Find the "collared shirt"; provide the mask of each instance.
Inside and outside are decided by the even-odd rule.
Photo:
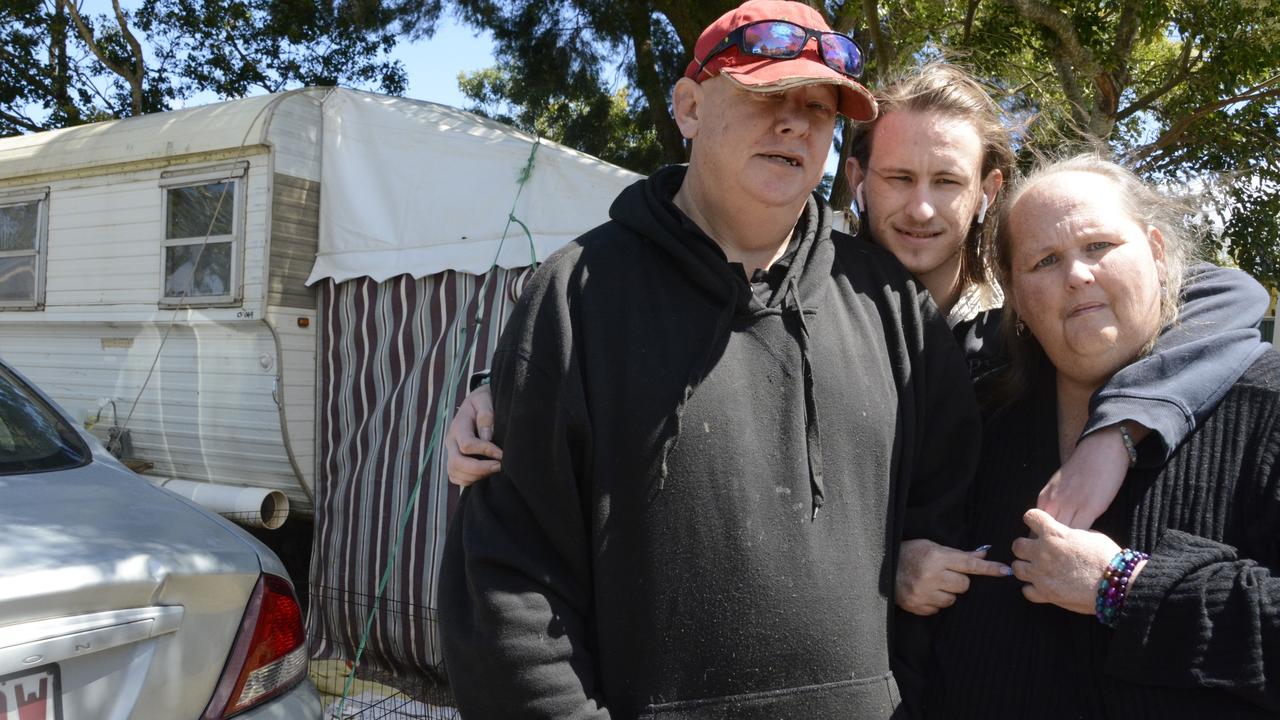
[[[754,271],[748,281],[753,293],[760,302],[766,304],[773,295],[779,291],[798,250],[799,243],[788,241],[788,245],[782,256],[766,269],[758,268]],[[736,269],[743,278],[747,279],[745,267],[741,263],[731,262],[730,265]]]

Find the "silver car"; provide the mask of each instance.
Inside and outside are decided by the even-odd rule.
[[[320,718],[320,699],[307,677],[307,649],[299,605],[281,562],[271,551],[226,520],[154,486],[122,466],[51,401],[12,369],[0,362],[0,720],[211,720],[234,717],[246,720]]]

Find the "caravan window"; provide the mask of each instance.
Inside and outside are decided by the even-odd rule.
[[[35,194],[15,195],[0,195],[0,308],[34,308],[40,305],[43,295],[47,192]]]
[[[239,296],[237,264],[242,202],[243,171],[205,173],[194,178],[190,176],[173,178],[164,183],[164,244],[163,272],[164,304],[204,305],[234,302]]]

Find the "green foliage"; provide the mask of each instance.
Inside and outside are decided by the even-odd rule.
[[[45,47],[51,28],[41,0],[9,0],[0,10],[0,65],[7,69],[0,77],[0,135],[10,135],[42,128],[40,121],[32,118],[29,108],[47,112],[55,122],[64,123],[77,121],[79,104],[89,102],[89,97],[78,97],[67,103],[56,88],[50,70],[55,61]]]
[[[640,122],[628,103],[628,92],[624,87],[610,94],[593,87],[579,96],[570,95],[571,88],[550,97],[528,98],[524,87],[509,74],[495,67],[459,76],[459,88],[474,103],[467,109],[553,141],[570,146],[624,167],[652,170],[660,166],[660,150],[653,128]]]
[[[1232,211],[1226,222],[1224,237],[1230,242],[1229,251],[1240,267],[1272,287],[1280,287],[1280,236],[1275,232],[1280,223],[1280,191],[1273,180],[1267,183],[1256,177],[1239,178],[1232,186]],[[1276,177],[1275,167],[1267,174],[1272,178]]]
[[[461,79],[460,88],[474,104],[470,108],[640,172],[650,172],[671,159],[671,148],[665,148],[659,134],[662,120],[673,126],[665,101],[683,56],[673,35],[655,21],[647,5],[638,14],[601,0],[515,0],[499,3],[482,0],[456,0],[464,19],[493,33],[498,66]],[[637,65],[632,52],[638,40],[648,50],[657,67]],[[656,113],[642,85],[646,80],[661,104]],[[683,153],[677,137],[674,152]]]
[[[0,9],[0,62],[14,71],[0,74],[0,136],[169,109],[172,103],[205,91],[226,99],[308,85],[344,85],[374,88],[394,95],[404,91],[406,79],[402,65],[388,56],[399,36],[390,28],[394,15],[365,0],[342,3],[330,0],[144,0],[134,13],[125,12],[123,25],[113,14],[82,17],[89,37],[76,29],[67,0],[8,0]],[[150,51],[139,58],[130,43],[135,35]],[[126,75],[142,65],[137,92]]]
[[[397,41],[397,34],[385,28],[388,19],[375,13],[357,17],[352,8],[336,5],[333,1],[293,0],[145,0],[137,12],[137,24],[159,54],[172,59],[165,66],[173,97],[185,97],[204,90],[225,97],[240,97],[260,89],[271,92],[297,86],[345,84],[378,88],[390,94],[402,93],[406,83],[402,66],[386,57]]]

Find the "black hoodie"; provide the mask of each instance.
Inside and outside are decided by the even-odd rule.
[[[899,699],[889,659],[892,592],[898,539],[925,537],[953,546],[961,526],[961,503],[978,449],[978,418],[965,362],[927,294],[887,251],[830,230],[830,211],[816,195],[807,202],[792,239],[797,245],[779,289],[763,302],[715,245],[696,232],[671,201],[685,173],[675,166],[625,189],[611,208],[611,220],[553,255],[537,272],[510,319],[494,358],[495,439],[504,449],[503,471],[465,492],[449,531],[438,600],[449,678],[464,718],[732,718],[739,720],[890,717]]]

